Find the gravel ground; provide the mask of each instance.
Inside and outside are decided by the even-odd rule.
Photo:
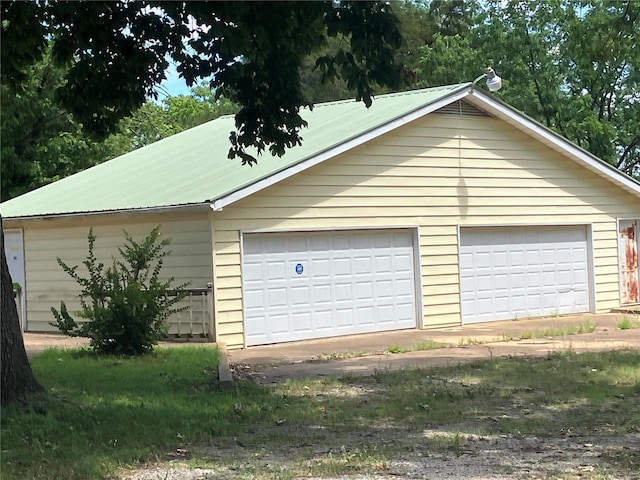
[[[638,456],[640,451],[640,433],[616,436],[567,436],[560,438],[543,438],[535,436],[519,438],[510,435],[465,437],[457,451],[431,453],[414,450],[398,456],[389,464],[372,473],[348,475],[336,477],[297,477],[301,479],[326,480],[389,480],[393,479],[412,480],[481,480],[580,479],[590,480],[603,479],[640,480],[640,472],[631,473],[612,466],[608,460],[613,457]],[[255,478],[239,470],[235,473],[225,468],[188,468],[176,463],[140,469],[123,477],[127,480],[189,480]],[[268,471],[287,471],[287,458],[267,457],[260,460],[268,463]],[[256,478],[270,478],[267,474]],[[438,431],[430,434],[438,436]]]

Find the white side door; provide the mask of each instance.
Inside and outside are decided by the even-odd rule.
[[[26,307],[25,262],[24,251],[23,234],[22,230],[4,230],[5,240],[5,250],[9,270],[13,282],[20,284],[20,292],[18,296],[20,300],[18,307],[18,311],[23,330],[26,330]]]

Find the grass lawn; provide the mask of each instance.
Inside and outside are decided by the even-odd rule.
[[[35,399],[24,409],[2,409],[2,479],[113,479],[146,464],[168,464],[208,468],[215,472],[215,479],[290,479],[312,475],[317,477],[395,471],[403,464],[429,456],[434,463],[439,456],[451,460],[466,455],[472,458],[486,442],[508,440],[511,451],[518,441],[529,449],[558,446],[558,455],[568,452],[571,439],[582,448],[598,449],[593,465],[579,475],[584,479],[637,478],[640,466],[640,424],[640,350],[582,354],[561,352],[542,358],[495,359],[445,368],[378,373],[370,377],[327,378],[284,383],[272,388],[244,382],[222,389],[215,380],[217,353],[210,348],[186,347],[157,350],[154,355],[138,359],[96,358],[84,352],[49,350],[31,360],[37,378],[51,391],[48,397]],[[546,478],[570,478],[561,473]],[[509,472],[510,465],[501,465],[503,473]],[[532,452],[523,448],[520,457]]]

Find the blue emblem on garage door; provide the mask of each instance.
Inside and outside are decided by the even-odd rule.
[[[295,270],[298,275],[300,275],[302,274],[304,269],[302,264],[300,263],[299,263],[295,265]]]

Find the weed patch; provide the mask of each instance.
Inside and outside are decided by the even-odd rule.
[[[624,330],[635,329],[640,328],[640,320],[638,319],[632,319],[628,317],[625,317],[617,323],[617,328]]]
[[[488,340],[483,340],[472,338],[461,338],[458,342],[458,346],[461,347],[475,345],[480,345],[485,344],[491,342]]]
[[[434,341],[435,340],[429,340],[425,341],[417,342],[414,346],[408,347],[403,347],[395,345],[387,348],[387,352],[392,354],[405,353],[416,351],[425,351],[444,348],[449,347],[446,343]]]
[[[584,321],[574,325],[569,325],[557,328],[550,328],[541,330],[525,332],[519,335],[518,338],[523,340],[528,339],[535,339],[553,337],[561,337],[582,334],[594,332],[597,327],[597,323],[590,321]],[[503,333],[503,337],[507,338],[507,335]]]
[[[323,362],[342,359],[357,358],[364,356],[364,352],[359,351],[355,352],[331,353],[322,353],[314,357],[310,360],[311,362],[316,361]]]

